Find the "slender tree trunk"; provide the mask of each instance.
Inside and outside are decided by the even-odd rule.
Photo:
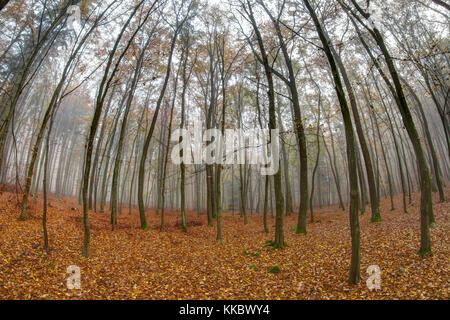
[[[275,95],[272,70],[270,65],[261,34],[256,23],[251,5],[249,4],[248,8],[244,8],[246,11],[251,21],[258,43],[261,55],[268,86],[268,91],[267,91],[269,103],[269,131],[276,129],[275,99]],[[273,177],[274,181],[276,210],[275,237],[273,244],[273,248],[281,248],[285,246],[284,235],[284,200],[282,194],[281,174],[279,169]],[[278,158],[278,168],[279,168],[280,162]]]
[[[172,39],[169,54],[165,78],[160,93],[153,116],[149,131],[148,132],[144,144],[140,162],[138,178],[138,203],[140,216],[141,228],[145,230],[149,229],[146,219],[145,212],[144,200],[143,196],[145,167],[146,160],[151,138],[152,138],[153,133],[158,115],[160,109],[167,85],[169,78],[171,67],[173,52],[174,50],[179,29],[177,29]]]
[[[367,181],[368,181],[371,206],[371,222],[377,222],[381,221],[378,195],[377,194],[373,166],[368,147],[362,127],[355,96],[353,88],[349,79],[345,68],[340,56],[336,51],[333,46],[329,46],[334,56],[334,58],[342,76],[348,95],[353,116],[354,122],[362,152],[366,169]],[[328,40],[328,36],[325,34]],[[364,203],[362,207],[365,207]]]
[[[314,10],[311,6],[308,0],[303,0],[313,20],[324,50],[329,62],[333,76],[336,91],[339,101],[344,122],[347,147],[348,168],[350,183],[350,223],[352,243],[352,255],[349,282],[356,285],[360,280],[360,233],[358,211],[359,200],[358,191],[358,181],[356,163],[355,142],[352,122],[350,113],[345,96],[337,67],[330,48],[330,45],[323,32],[320,23]]]
[[[439,191],[440,201],[444,203],[445,199],[444,188],[441,173],[441,169],[440,165],[435,149],[429,128],[426,116],[425,115],[422,104],[420,100],[414,91],[405,80],[403,82],[408,89],[417,104],[417,109],[418,109],[422,119],[422,123],[424,128],[424,132],[429,146],[435,175],[434,176]]]
[[[321,104],[321,97],[319,92],[318,112],[317,119],[316,141],[317,148],[317,152],[316,157],[314,168],[312,173],[311,182],[311,190],[309,202],[311,203],[309,205],[310,209],[310,219],[311,223],[314,222],[313,202],[315,183],[315,176],[318,168],[320,156],[320,126]],[[320,191],[319,189],[319,193],[320,195]]]
[[[421,194],[421,244],[419,254],[422,257],[432,254],[430,234],[429,226],[431,218],[433,214],[431,187],[428,167],[426,161],[422,146],[410,111],[405,97],[399,76],[391,56],[386,46],[383,38],[376,26],[370,33],[376,42],[382,53],[394,84],[395,92],[394,97],[402,116],[403,123],[407,131],[414,149],[420,174]],[[370,17],[359,6],[354,0],[352,2],[360,13],[366,18]],[[377,68],[381,74],[382,68]],[[386,76],[385,81],[390,82]]]

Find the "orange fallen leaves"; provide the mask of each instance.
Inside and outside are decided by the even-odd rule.
[[[30,204],[28,221],[18,221],[19,211],[14,194],[6,192],[0,195],[0,299],[448,299],[449,258],[448,229],[449,202],[433,204],[438,227],[431,230],[434,256],[422,260],[417,254],[420,238],[419,230],[418,195],[416,195],[407,215],[400,210],[390,211],[388,201],[383,200],[381,213],[383,222],[370,224],[370,213],[361,216],[361,283],[355,287],[347,284],[350,256],[350,236],[348,214],[335,207],[316,209],[316,222],[308,225],[308,235],[297,235],[290,229],[296,225],[296,214],[286,218],[285,237],[289,246],[281,250],[272,250],[264,244],[273,237],[274,220],[270,220],[271,234],[264,233],[261,215],[249,215],[249,223],[245,225],[239,215],[223,214],[223,242],[216,242],[216,229],[207,227],[205,215],[198,218],[196,213],[188,212],[188,232],[184,234],[179,226],[179,214],[174,211],[167,212],[166,232],[159,233],[159,218],[152,209],[146,213],[151,227],[149,231],[139,230],[139,217],[134,208],[130,217],[127,208],[118,218],[118,225],[115,231],[111,231],[108,214],[91,212],[91,259],[85,259],[80,255],[83,236],[81,213],[75,199],[50,197],[48,224],[51,253],[47,256],[43,250],[41,215],[43,210],[41,200]],[[381,268],[381,290],[371,291],[366,287],[367,267],[375,264]],[[81,267],[81,289],[69,290],[66,285],[67,269],[71,264]],[[279,265],[282,273],[272,274],[267,272],[268,267]],[[400,208],[400,197],[395,204]]]

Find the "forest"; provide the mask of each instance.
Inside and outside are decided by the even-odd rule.
[[[450,132],[450,3],[438,0],[0,0],[0,300],[80,299],[85,300],[123,299],[266,300],[409,299],[448,300],[449,294]]]

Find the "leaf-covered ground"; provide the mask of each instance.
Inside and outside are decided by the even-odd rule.
[[[0,196],[0,299],[449,299],[449,244],[448,240],[450,203],[439,203],[435,197],[434,205],[437,227],[431,230],[434,256],[422,260],[417,254],[420,238],[419,214],[418,209],[419,195],[415,194],[407,215],[401,212],[401,197],[396,198],[397,210],[391,211],[387,199],[382,202],[382,223],[370,223],[368,213],[361,217],[361,283],[355,287],[347,284],[350,256],[349,214],[334,207],[316,209],[316,222],[308,224],[308,235],[296,235],[293,229],[296,224],[296,215],[287,217],[285,223],[285,235],[288,246],[281,250],[271,250],[265,246],[266,241],[273,238],[274,219],[270,218],[271,234],[263,233],[261,215],[251,215],[247,226],[238,214],[226,213],[223,222],[224,243],[216,242],[216,229],[207,227],[205,215],[198,218],[194,212],[188,214],[189,230],[184,234],[179,226],[177,212],[167,212],[167,232],[159,233],[159,216],[152,210],[146,214],[152,228],[148,231],[140,230],[138,216],[135,209],[130,217],[126,208],[118,219],[118,226],[115,231],[111,231],[108,214],[91,213],[91,259],[86,259],[80,256],[83,234],[80,208],[75,199],[50,197],[48,224],[51,252],[48,256],[43,252],[42,229],[42,203],[40,198],[35,204],[31,199],[28,221],[18,221],[19,209],[15,193],[3,192]],[[367,269],[369,265],[378,265],[381,270],[381,290],[371,291],[366,287]],[[69,290],[66,285],[67,269],[71,264],[81,267],[81,290]],[[276,265],[281,268],[281,273],[275,274],[268,273],[268,268]],[[450,199],[450,188],[446,196]]]

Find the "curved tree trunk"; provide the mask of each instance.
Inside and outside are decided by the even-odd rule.
[[[348,168],[350,183],[350,222],[352,242],[352,255],[349,282],[356,285],[360,280],[360,233],[358,211],[359,202],[358,187],[358,178],[356,164],[355,142],[352,122],[350,113],[345,96],[338,70],[331,51],[330,46],[322,30],[320,23],[314,10],[311,6],[308,0],[303,0],[314,22],[316,29],[321,41],[326,55],[328,59],[333,76],[336,91],[339,101],[344,122],[347,147]]]

